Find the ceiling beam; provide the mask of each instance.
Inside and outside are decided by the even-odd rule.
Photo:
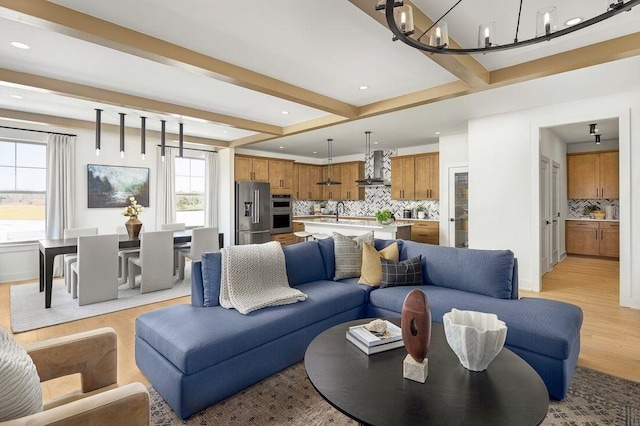
[[[355,118],[358,112],[357,107],[329,97],[205,55],[185,48],[56,4],[46,0],[0,0],[0,16],[42,28],[166,65],[183,69],[221,81],[283,99],[313,108],[350,118]]]
[[[15,85],[43,90],[56,94],[111,105],[141,110],[163,115],[168,114],[175,114],[197,118],[216,123],[222,123],[237,128],[252,131],[277,135],[282,135],[283,131],[282,127],[203,110],[127,94],[40,76],[0,68],[0,80]]]
[[[96,125],[94,121],[90,121],[47,115],[46,114],[32,113],[0,108],[0,120],[7,118],[11,120],[20,120],[25,122],[40,123],[45,123],[49,125],[65,128],[74,129],[86,129],[94,131]],[[191,136],[185,133],[184,138],[185,143],[191,143],[215,147],[227,148],[231,145],[229,142],[220,140],[196,136]],[[117,134],[120,128],[119,125],[108,124],[103,122],[101,125],[103,131],[111,132]],[[147,136],[154,137],[159,140],[161,136],[161,132],[147,129]],[[180,136],[176,133],[166,132],[166,138],[178,140]],[[127,133],[139,133],[139,128],[130,126],[127,126]]]
[[[491,87],[493,88],[535,79],[584,68],[635,56],[640,55],[640,32],[635,33],[568,51],[497,70],[491,72]]]
[[[480,88],[489,86],[489,71],[484,68],[476,59],[469,55],[441,55],[422,52],[427,57],[473,88]],[[348,0],[354,5],[386,28],[388,28],[384,11],[375,11],[375,1],[371,0]],[[420,35],[432,25],[433,21],[428,17],[416,6],[412,4],[409,0],[405,0],[404,5],[410,5],[413,9],[413,15],[415,30],[415,34]],[[451,47],[460,47],[450,36],[450,41]],[[394,35],[389,31],[390,38]]]
[[[360,118],[369,117],[401,110],[432,103],[465,95],[474,92],[484,90],[472,88],[462,81],[457,81],[449,83],[420,91],[407,94],[362,106],[360,108],[361,113]]]

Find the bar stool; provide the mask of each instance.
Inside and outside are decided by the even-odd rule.
[[[310,238],[313,238],[313,235],[310,233],[306,231],[297,231],[293,233],[298,239],[298,243],[300,239],[304,239],[304,241],[309,241]]]
[[[325,239],[330,237],[331,236],[323,233],[317,233],[312,235],[313,237],[314,238],[320,240]]]

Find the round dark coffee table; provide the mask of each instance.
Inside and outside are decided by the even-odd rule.
[[[315,388],[328,402],[340,411],[363,424],[378,425],[536,425],[541,423],[548,411],[549,399],[546,387],[539,375],[526,362],[505,347],[484,372],[473,372],[464,368],[446,341],[443,324],[433,323],[431,346],[428,354],[429,364],[427,381],[423,384],[403,378],[403,360],[407,353],[403,347],[368,356],[346,340],[345,333],[349,326],[365,323],[371,320],[358,320],[336,326],[322,333],[314,339],[306,350],[304,362],[308,377]],[[391,320],[399,325],[399,320]]]

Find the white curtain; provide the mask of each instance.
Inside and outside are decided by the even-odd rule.
[[[63,229],[75,227],[75,137],[63,135],[49,134],[47,142],[47,170],[46,199],[46,220],[45,233],[47,239],[58,239],[63,238]],[[62,274],[62,257],[58,256],[55,261],[53,275],[58,276]]]
[[[218,157],[217,152],[206,152],[205,155],[205,227],[218,227],[218,171]]]
[[[176,212],[175,211],[176,206],[175,189],[175,159],[177,156],[177,148],[165,147],[165,161],[162,161],[160,154],[160,149],[158,146],[157,165],[158,163],[157,186],[157,202],[156,229],[160,229],[161,225],[167,223],[175,223]]]

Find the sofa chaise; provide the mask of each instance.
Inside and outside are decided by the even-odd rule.
[[[400,260],[422,256],[423,285],[379,288],[358,284],[358,277],[334,281],[335,265],[333,239],[305,242],[283,247],[289,284],[308,295],[304,302],[261,309],[245,315],[219,307],[221,253],[204,253],[201,260],[192,264],[192,304],[175,305],[144,314],[136,319],[136,363],[160,394],[180,417],[184,419],[303,359],[306,347],[321,332],[339,323],[367,317],[400,317],[402,304],[407,293],[416,287],[427,294],[434,321],[441,322],[443,314],[454,308],[496,313],[508,326],[506,346],[527,361],[542,377],[552,398],[561,400],[565,395],[575,368],[580,348],[581,308],[570,304],[534,298],[518,299],[517,261],[511,251],[459,249],[398,240]],[[378,251],[395,241],[375,239]]]

